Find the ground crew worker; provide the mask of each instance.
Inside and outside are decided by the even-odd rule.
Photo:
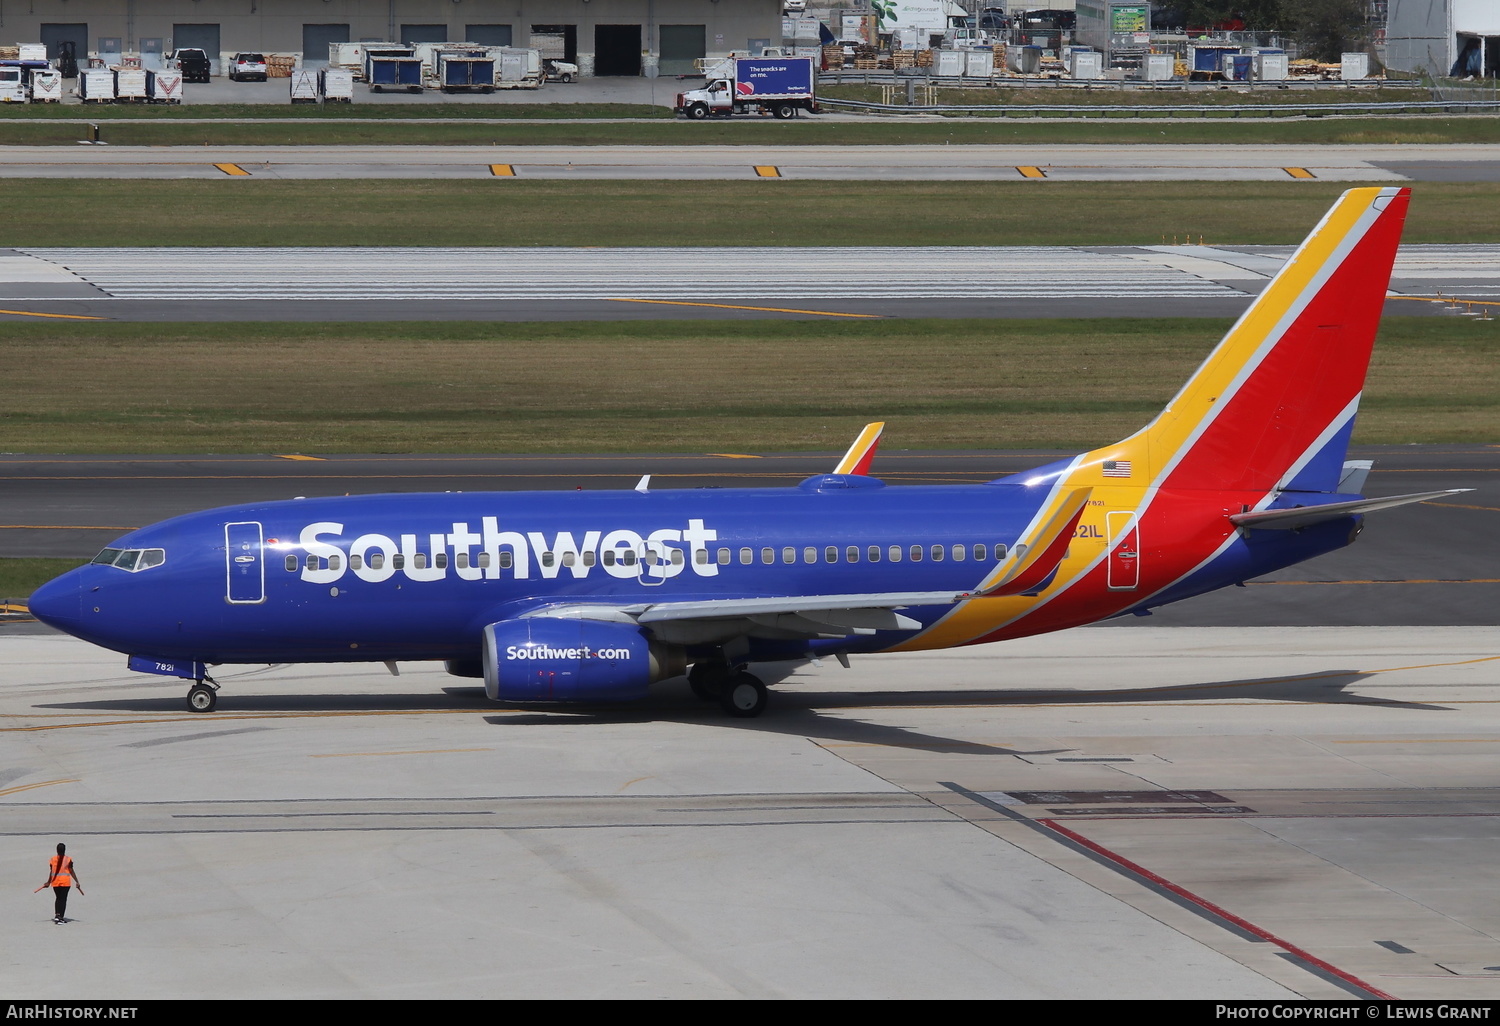
[[[65,912],[69,889],[76,884],[80,894],[84,894],[81,883],[71,857],[66,856],[66,845],[60,842],[57,846],[57,854],[49,860],[49,876],[46,882],[33,893],[48,887],[53,889],[55,897],[55,905],[54,924],[63,924],[65,920]]]

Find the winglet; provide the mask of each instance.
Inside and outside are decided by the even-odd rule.
[[[1037,590],[1056,570],[1064,558],[1092,492],[1092,487],[1067,491],[1055,512],[1029,537],[1013,549],[1008,560],[998,568],[992,578],[976,591],[976,597],[994,597],[1024,594]]]
[[[874,422],[866,425],[834,469],[833,474],[867,476],[872,462],[884,427],[884,422]]]

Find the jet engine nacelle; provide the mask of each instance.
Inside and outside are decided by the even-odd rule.
[[[586,701],[639,699],[645,696],[651,683],[686,671],[684,650],[649,640],[643,629],[633,624],[541,617],[500,621],[484,628],[483,666],[486,695],[493,701]]]

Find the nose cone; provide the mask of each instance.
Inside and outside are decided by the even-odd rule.
[[[28,602],[29,611],[40,621],[57,629],[70,633],[75,633],[81,622],[82,588],[79,573],[75,569],[43,585],[33,593]]]

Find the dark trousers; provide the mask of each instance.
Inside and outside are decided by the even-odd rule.
[[[55,918],[60,919],[65,918],[65,912],[70,886],[54,886],[53,889],[55,896]]]

